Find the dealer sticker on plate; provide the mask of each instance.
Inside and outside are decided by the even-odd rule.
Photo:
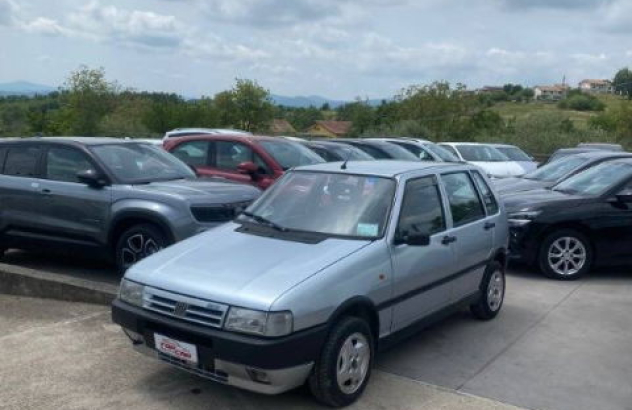
[[[191,364],[197,364],[198,360],[197,347],[192,344],[182,342],[156,333],[154,336],[155,346],[158,351],[173,357],[187,362]]]

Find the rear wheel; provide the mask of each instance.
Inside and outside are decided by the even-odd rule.
[[[153,225],[149,224],[139,224],[131,227],[123,232],[119,238],[116,245],[116,265],[121,272],[125,272],[130,267],[137,262],[159,251],[169,245],[169,241],[162,231]]]
[[[374,351],[374,342],[371,330],[366,321],[353,317],[346,317],[337,323],[333,328],[316,363],[309,381],[309,385],[313,395],[323,404],[333,407],[341,407],[349,405],[358,399],[365,389],[370,377]]]
[[[503,304],[506,286],[506,282],[505,273],[502,265],[498,262],[492,262],[487,268],[481,282],[480,288],[481,296],[478,301],[470,306],[470,310],[475,317],[481,320],[491,320],[497,316]]]
[[[542,243],[539,254],[539,265],[542,272],[548,277],[560,280],[576,280],[585,274],[590,270],[593,259],[593,254],[589,239],[581,232],[570,229],[560,229],[549,234]]]

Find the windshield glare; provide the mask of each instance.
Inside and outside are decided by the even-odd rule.
[[[556,181],[586,163],[588,159],[576,156],[571,156],[564,158],[562,158],[554,162],[547,164],[528,174],[524,175],[524,178],[549,182]]]
[[[291,230],[347,237],[373,239],[383,236],[395,190],[395,181],[390,178],[331,173],[296,171],[287,174],[279,180],[258,200],[249,207],[247,211],[255,215],[262,217],[279,226]],[[242,215],[237,221],[252,221],[249,217]]]
[[[632,163],[614,162],[607,162],[588,169],[562,182],[555,187],[554,190],[564,192],[581,195],[592,196],[598,196],[605,193],[610,189],[632,176]]]
[[[106,167],[120,180],[125,183],[146,183],[170,180],[196,178],[195,173],[184,163],[161,148],[147,144],[126,143],[122,144],[110,144],[94,146],[90,148]]]
[[[325,162],[320,156],[301,144],[288,141],[261,141],[260,143],[263,147],[275,160],[284,170],[303,165],[310,165]]]
[[[517,147],[494,147],[506,156],[511,160],[516,161],[526,161],[531,162],[532,160],[527,154]]]
[[[465,161],[476,162],[502,162],[509,161],[509,158],[496,149],[492,147],[484,145],[456,145],[456,147]]]

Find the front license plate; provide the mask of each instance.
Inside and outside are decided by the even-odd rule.
[[[195,345],[183,342],[155,333],[154,335],[155,347],[158,351],[177,359],[185,361],[190,364],[198,364],[198,359],[197,348]]]

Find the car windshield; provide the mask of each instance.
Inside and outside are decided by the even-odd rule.
[[[343,160],[358,161],[375,160],[370,155],[361,150],[349,145],[339,144],[326,145],[325,148],[332,151]]]
[[[585,164],[588,160],[587,158],[579,156],[568,156],[547,164],[530,173],[523,176],[523,178],[527,179],[551,182],[556,181]]]
[[[620,183],[632,176],[632,163],[628,162],[607,162],[586,170],[560,183],[553,188],[556,191],[585,196],[598,196],[603,194]]]
[[[378,143],[379,149],[383,151],[388,154],[389,159],[403,160],[408,161],[419,161],[419,157],[402,147],[392,143],[384,142],[386,143]]]
[[[484,145],[472,145],[460,144],[455,146],[465,161],[476,162],[502,162],[509,161],[509,158],[496,149],[492,147]]]
[[[282,230],[296,231],[344,237],[374,239],[383,236],[394,197],[395,183],[393,179],[382,177],[353,175],[341,173],[295,171],[287,174],[279,180],[242,214],[236,221],[241,222],[250,221]]]
[[[512,146],[506,147],[494,147],[499,151],[509,158],[510,160],[514,161],[531,162],[532,160],[526,153],[519,148]]]
[[[272,156],[282,169],[286,170],[295,167],[305,165],[310,165],[325,162],[319,155],[299,143],[288,141],[271,141],[267,140],[260,142],[261,146],[266,150],[268,154]]]
[[[114,174],[116,178],[125,183],[146,183],[170,180],[196,178],[195,173],[184,163],[162,149],[148,144],[132,143],[110,144],[91,146],[91,150],[110,171]]]
[[[459,158],[454,154],[443,147],[438,145],[429,143],[426,143],[422,145],[430,151],[446,162],[460,162]]]

